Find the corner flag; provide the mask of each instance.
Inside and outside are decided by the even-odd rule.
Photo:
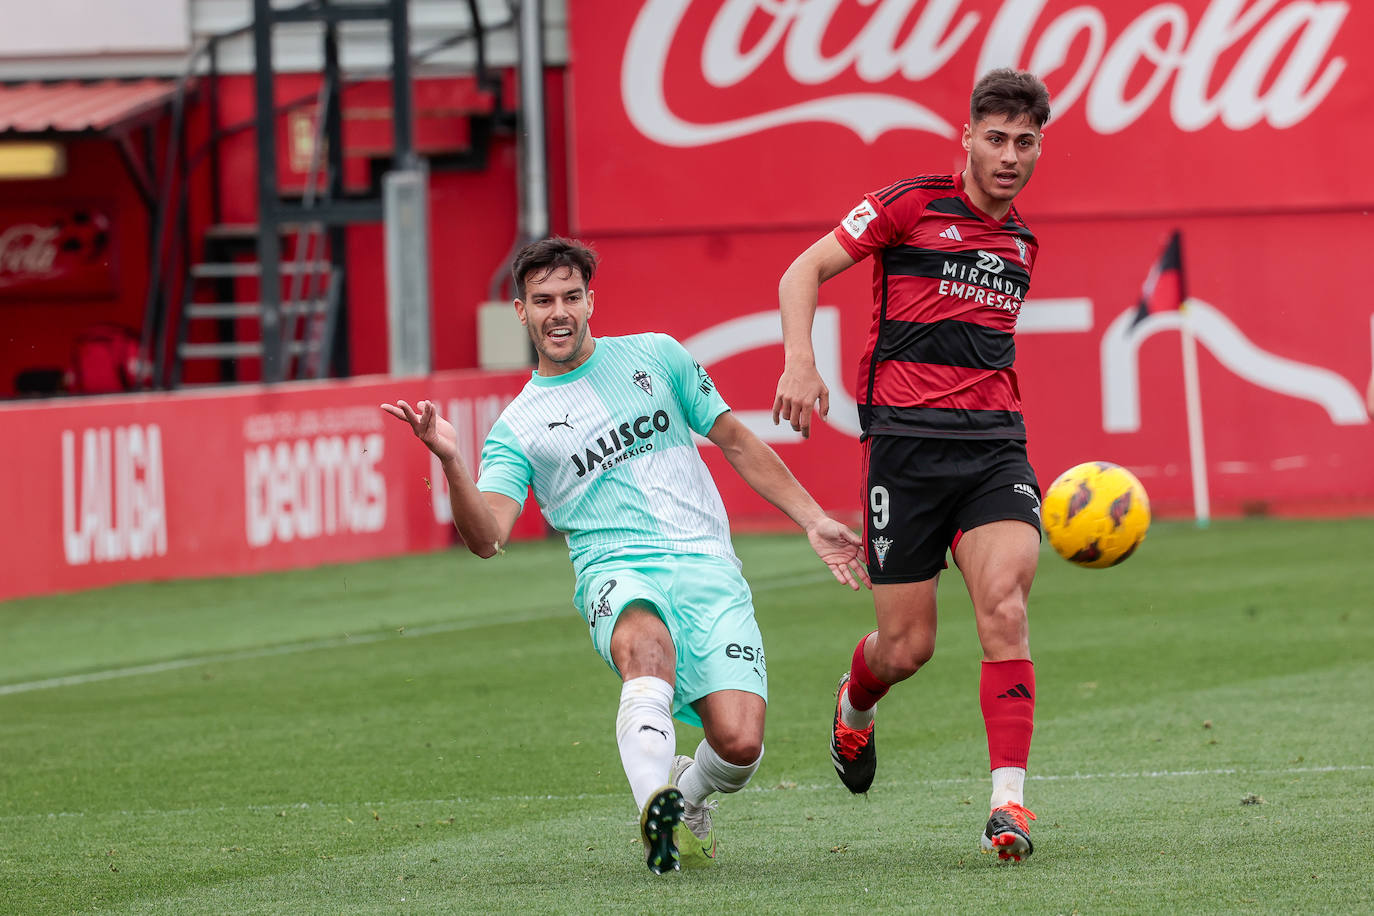
[[[1181,233],[1176,229],[1158,258],[1151,268],[1143,284],[1133,324],[1137,324],[1152,313],[1182,308],[1187,299],[1181,247]]]
[[[1181,341],[1190,461],[1196,523],[1200,527],[1207,527],[1210,517],[1210,501],[1202,419],[1202,412],[1195,339],[1187,305],[1188,297],[1182,258],[1181,232],[1176,229],[1150,270],[1143,284],[1132,327],[1139,325],[1149,314],[1177,310],[1180,314],[1179,326]]]

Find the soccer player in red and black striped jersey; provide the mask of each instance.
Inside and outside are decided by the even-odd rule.
[[[949,550],[971,596],[982,650],[980,700],[987,733],[993,789],[982,845],[1002,858],[1019,860],[1032,852],[1023,787],[1034,719],[1035,680],[1028,643],[1027,600],[1038,562],[1040,490],[1028,459],[1014,361],[1014,333],[1039,248],[1035,237],[1012,205],[1039,159],[1050,97],[1042,82],[1030,73],[1000,68],[981,77],[971,94],[969,122],[962,133],[967,165],[960,174],[914,176],[864,196],[836,228],[801,254],[782,276],[779,292],[786,357],[772,414],[808,436],[814,412],[828,413],[828,391],[815,366],[811,335],[820,284],[866,258],[872,257],[874,311],[857,387],[863,449],[865,536],[878,627],[859,641],[840,683],[832,725],[832,759],[843,783],[854,793],[867,792],[875,772],[874,708],[891,686],[912,676],[933,654],[936,632],[936,584]]]

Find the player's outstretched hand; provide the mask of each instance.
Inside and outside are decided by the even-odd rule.
[[[818,411],[821,418],[828,416],[829,404],[828,389],[814,365],[787,366],[779,380],[772,412],[772,420],[776,426],[780,419],[788,421],[793,429],[801,433],[804,438],[808,438],[811,430],[813,411]]]
[[[845,525],[829,517],[823,517],[807,528],[807,536],[815,552],[829,567],[837,580],[855,590],[859,589],[861,584],[871,589],[872,584],[864,562],[864,547],[862,539]]]
[[[456,432],[450,423],[439,416],[434,402],[426,400],[419,400],[413,408],[406,401],[397,399],[396,404],[381,404],[381,410],[408,423],[416,436],[442,461],[456,459],[458,455]]]

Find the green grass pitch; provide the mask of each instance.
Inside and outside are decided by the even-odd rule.
[[[1140,551],[1121,568],[1077,570],[1046,549],[1030,607],[1039,696],[1026,804],[1037,813],[1034,857],[1020,866],[1001,865],[977,850],[990,792],[977,692],[979,654],[969,605],[956,571],[945,574],[935,660],[880,706],[878,778],[868,798],[849,796],[833,774],[826,747],[835,682],[872,618],[870,599],[834,584],[798,535],[737,538],[765,637],[772,693],[763,765],[750,788],[720,802],[718,868],[654,878],[644,866],[612,732],[619,684],[596,656],[570,602],[571,572],[561,541],[518,545],[490,562],[457,551],[248,578],[137,585],[0,605],[0,912],[173,914],[550,913],[1350,913],[1374,911],[1374,520],[1225,521],[1204,529],[1158,522]],[[691,753],[701,732],[679,725],[678,749]]]

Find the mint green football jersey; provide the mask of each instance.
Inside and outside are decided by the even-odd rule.
[[[565,534],[574,568],[579,576],[587,566],[604,558],[640,555],[687,554],[722,557],[740,566],[730,540],[728,519],[718,491],[691,434],[705,435],[727,407],[708,374],[675,339],[662,333],[647,334],[595,338],[594,354],[573,372],[547,378],[536,373],[496,421],[483,448],[477,487],[523,502],[529,487],[549,524]]]

